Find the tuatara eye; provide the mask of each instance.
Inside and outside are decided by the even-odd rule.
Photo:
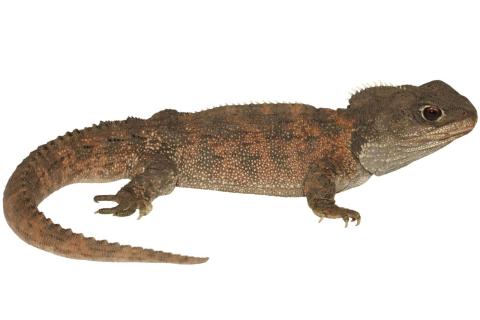
[[[440,119],[442,117],[443,113],[442,109],[438,108],[439,107],[427,105],[421,109],[421,113],[423,118],[429,121],[436,121]]]

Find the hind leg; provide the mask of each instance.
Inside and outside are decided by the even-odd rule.
[[[131,181],[122,188],[114,195],[98,195],[94,197],[95,202],[104,201],[112,201],[117,203],[117,206],[110,208],[103,208],[98,210],[97,213],[104,214],[111,214],[115,216],[123,217],[131,215],[138,209],[139,211],[139,218],[146,215],[152,210],[152,206],[151,202],[157,197],[161,195],[166,195],[172,192],[175,187],[177,180],[177,172],[175,164],[171,161],[160,159],[150,163],[146,166],[144,171],[131,179]]]

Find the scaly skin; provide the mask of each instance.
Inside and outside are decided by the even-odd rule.
[[[45,217],[38,209],[38,204],[51,193],[68,184],[79,182],[103,182],[126,178],[131,180],[116,195],[96,195],[95,201],[117,201],[117,207],[100,209],[98,213],[128,216],[139,210],[140,218],[152,210],[151,203],[156,197],[170,193],[176,186],[279,196],[305,196],[314,213],[321,218],[342,218],[347,226],[349,220],[360,222],[360,215],[354,211],[336,206],[334,199],[336,193],[362,184],[373,174],[382,174],[392,171],[432,152],[471,130],[477,119],[476,111],[470,103],[447,85],[437,80],[422,86],[378,87],[367,89],[353,96],[347,109],[318,109],[304,104],[260,104],[221,107],[195,113],[182,113],[172,110],[164,110],[146,120],[130,118],[125,121],[107,122],[80,131],[76,130],[54,140],[32,152],[17,168],[8,182],[4,195],[4,210],[7,221],[20,238],[37,247],[66,257],[102,261],[126,261],[165,262],[191,264],[205,262],[207,258],[192,257],[99,241],[64,229]],[[424,104],[439,106],[444,114],[434,121],[423,119],[417,114]]]

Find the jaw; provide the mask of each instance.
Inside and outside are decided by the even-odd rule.
[[[428,132],[419,133],[415,132],[410,135],[406,135],[402,138],[393,136],[388,136],[380,138],[375,141],[364,143],[358,155],[361,164],[369,173],[379,176],[396,170],[401,168],[442,148],[462,136],[468,133],[473,129],[476,122],[470,119],[465,120],[441,127]]]
[[[386,174],[401,168],[442,148],[454,140],[450,140],[428,146],[422,146],[406,144],[395,144],[387,145],[384,143],[367,143],[363,146],[359,156],[360,163],[370,173],[378,176]]]

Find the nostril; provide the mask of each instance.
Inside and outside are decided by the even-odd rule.
[[[476,109],[473,109],[471,114],[471,118],[473,118],[474,124],[475,125],[478,120],[478,117]]]
[[[474,107],[473,107],[466,110],[462,110],[462,114],[464,117],[468,117],[474,120],[475,121],[477,121],[477,116],[478,118],[477,111]]]

